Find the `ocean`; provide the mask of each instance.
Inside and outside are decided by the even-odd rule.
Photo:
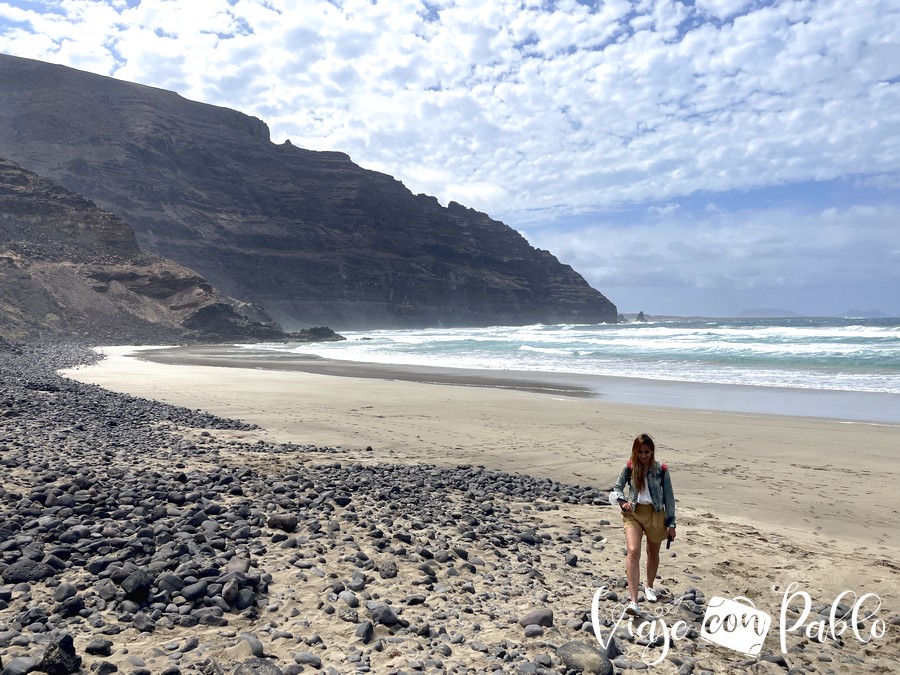
[[[900,422],[900,318],[792,318],[784,319],[688,319],[626,324],[501,326],[473,328],[406,330],[379,330],[343,332],[348,341],[331,343],[246,345],[254,350],[283,351],[357,362],[542,373],[579,380],[610,400],[696,408],[809,415],[846,419]]]

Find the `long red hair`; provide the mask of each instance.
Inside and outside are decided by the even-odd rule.
[[[639,494],[644,488],[647,474],[654,465],[655,461],[655,444],[652,438],[648,434],[642,433],[634,439],[631,453],[631,457],[628,464],[632,469],[632,475],[631,479],[633,487]],[[650,449],[651,455],[649,463],[645,465],[639,459],[639,451],[644,444]]]

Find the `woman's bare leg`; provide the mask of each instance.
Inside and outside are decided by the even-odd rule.
[[[661,542],[657,543],[652,543],[648,538],[647,543],[646,584],[649,587],[653,587],[655,578],[660,564],[660,552]]]
[[[626,548],[627,553],[626,564],[626,575],[628,583],[628,591],[632,601],[637,602],[640,577],[640,570],[641,542],[643,534],[642,528],[634,527],[625,528]]]

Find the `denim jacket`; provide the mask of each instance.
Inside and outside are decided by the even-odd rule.
[[[655,462],[647,476],[647,483],[652,503],[657,512],[664,510],[666,516],[665,523],[667,527],[676,527],[675,506],[675,500],[669,472],[666,465]],[[635,504],[638,495],[631,481],[632,475],[631,461],[622,470],[611,494],[617,499],[624,499]],[[623,491],[626,486],[628,490],[627,497]]]

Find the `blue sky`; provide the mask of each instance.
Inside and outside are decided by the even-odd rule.
[[[176,91],[188,98],[234,108],[267,121],[274,140],[312,149],[345,151],[361,166],[391,174],[412,190],[463,203],[500,219],[575,268],[625,312],[694,315],[733,315],[746,309],[781,308],[805,314],[836,314],[852,308],[900,315],[900,5],[894,0],[699,0],[595,1],[577,0],[320,0],[206,0],[199,2],[164,0],[0,0],[0,52],[39,59]]]

